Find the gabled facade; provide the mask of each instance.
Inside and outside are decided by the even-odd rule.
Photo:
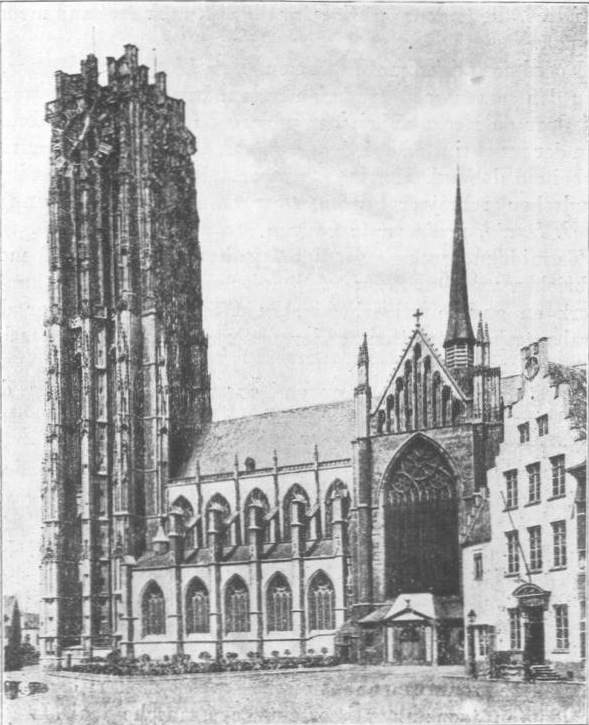
[[[464,549],[465,607],[474,616],[474,659],[483,662],[491,651],[503,652],[516,661],[532,665],[551,664],[559,674],[580,673],[586,658],[585,568],[586,554],[585,506],[586,434],[586,373],[583,367],[569,367],[550,362],[547,339],[543,338],[522,348],[522,369],[511,387],[511,397],[505,399],[504,438],[488,478],[491,539],[485,541],[473,535]]]

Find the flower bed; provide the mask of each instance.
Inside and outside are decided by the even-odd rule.
[[[325,648],[318,655],[312,649],[302,656],[292,656],[288,649],[282,655],[277,651],[272,652],[270,657],[263,657],[253,652],[248,653],[247,658],[242,660],[236,653],[228,653],[220,660],[214,660],[207,651],[200,654],[197,661],[193,661],[190,655],[180,655],[164,656],[162,660],[153,660],[146,653],[138,658],[123,657],[119,650],[114,650],[105,658],[93,658],[92,660],[71,666],[68,671],[83,673],[125,676],[145,676],[197,674],[202,673],[277,670],[320,667],[331,667],[339,664],[336,657],[328,654]]]

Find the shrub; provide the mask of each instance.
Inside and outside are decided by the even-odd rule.
[[[229,671],[245,671],[273,669],[290,669],[302,667],[333,666],[339,664],[337,657],[325,654],[317,655],[311,650],[305,655],[299,657],[295,656],[287,649],[281,657],[278,651],[273,651],[271,658],[263,658],[259,653],[251,652],[242,660],[236,652],[228,652],[220,661],[214,660],[209,652],[201,652],[198,657],[199,662],[192,662],[190,655],[179,655],[165,656],[160,660],[152,660],[146,653],[138,658],[125,657],[117,650],[113,650],[105,659],[95,657],[92,661],[79,663],[72,666],[72,671],[80,673],[103,674],[125,676],[157,676],[161,675],[209,673]]]

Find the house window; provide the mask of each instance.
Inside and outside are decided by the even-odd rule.
[[[538,428],[538,436],[541,437],[547,435],[549,431],[548,426],[548,415],[542,415],[536,419]]]
[[[481,552],[474,554],[473,558],[474,566],[474,580],[483,580],[483,557]]]
[[[489,651],[489,635],[488,628],[486,625],[482,625],[476,627],[478,638],[478,652],[479,656],[484,656],[488,655]]]
[[[328,576],[322,572],[318,572],[313,578],[309,586],[308,595],[309,629],[314,630],[331,630],[335,628],[335,591],[332,583]]]
[[[241,577],[235,575],[227,585],[225,595],[225,606],[226,632],[250,632],[249,594],[245,583]]]
[[[517,508],[518,504],[518,494],[517,471],[516,469],[505,472],[504,474],[506,485],[506,508],[508,509]]]
[[[529,503],[535,503],[540,501],[541,493],[540,463],[538,462],[527,466],[529,485]]]
[[[553,549],[554,559],[553,566],[558,568],[565,567],[567,563],[566,544],[566,521],[560,521],[552,523],[553,533]]]
[[[542,554],[541,531],[541,526],[535,526],[528,528],[530,553],[530,569],[533,571],[538,571],[542,569]]]
[[[555,605],[556,637],[556,650],[569,650],[569,634],[568,611],[568,605]]]
[[[194,579],[190,584],[187,590],[186,601],[186,627],[187,633],[201,633],[210,631],[209,616],[209,598],[208,591],[203,582],[198,579]]]
[[[143,636],[165,634],[165,602],[163,593],[161,589],[155,582],[151,582],[147,587],[143,596],[142,609]]]
[[[518,428],[520,439],[520,443],[525,443],[529,441],[530,437],[529,427],[529,423],[527,422],[518,426]]]
[[[508,569],[508,574],[515,574],[519,573],[519,550],[518,531],[511,531],[506,533],[507,545]]]
[[[266,602],[268,629],[269,632],[276,631],[288,631],[292,630],[292,594],[291,589],[287,580],[282,574],[278,573],[273,578],[268,586]]]
[[[520,610],[516,608],[508,609],[509,617],[510,643],[511,650],[521,650],[521,615]]]
[[[565,496],[565,458],[563,454],[550,459],[552,467],[552,496],[556,497]]]

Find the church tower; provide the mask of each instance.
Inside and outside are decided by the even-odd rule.
[[[82,62],[80,74],[56,73],[56,99],[46,105],[46,119],[51,126],[49,210],[49,307],[45,330],[47,345],[46,443],[43,489],[43,623],[44,655],[58,657],[65,647],[80,646],[88,653],[93,647],[110,646],[125,594],[121,564],[150,547],[165,509],[165,484],[186,460],[199,429],[211,419],[210,384],[207,361],[207,339],[203,330],[200,255],[194,169],[195,138],[185,125],[184,102],[167,96],[165,73],[158,73],[150,84],[148,68],[138,63],[138,48],[128,44],[121,59],[107,58],[107,77],[101,85],[96,58],[91,54]]]

